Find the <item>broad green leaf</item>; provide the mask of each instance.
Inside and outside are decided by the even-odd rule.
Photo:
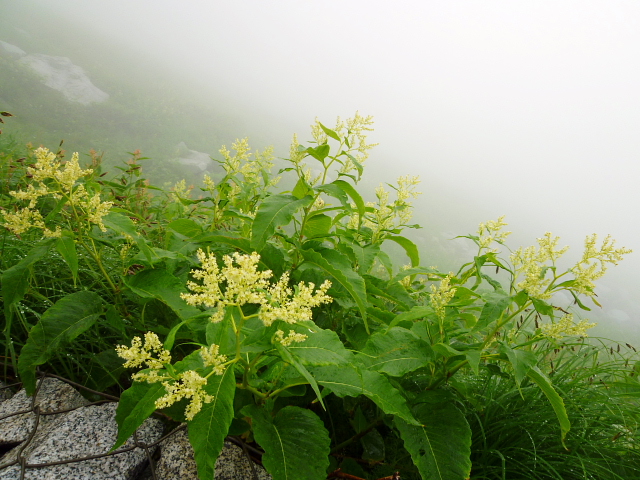
[[[142,236],[138,233],[137,228],[133,221],[128,217],[116,212],[111,212],[102,218],[102,222],[106,227],[111,229],[118,233],[132,237],[140,250],[149,262],[151,262],[153,257],[153,253]]]
[[[482,350],[474,349],[466,350],[463,352],[465,356],[470,367],[476,376],[479,374],[479,365],[481,360]]]
[[[304,364],[316,366],[347,364],[352,360],[353,356],[351,352],[345,348],[343,343],[335,331],[331,330],[320,329],[316,326],[307,326],[305,322],[301,324],[291,325],[291,330],[307,335],[307,339],[299,343],[294,343],[287,347],[290,352]],[[289,332],[285,328],[285,335]]]
[[[420,258],[418,249],[416,245],[410,240],[405,237],[401,236],[394,235],[390,235],[385,237],[385,239],[393,241],[402,247],[405,251],[411,262],[412,267],[418,267],[420,263]]]
[[[55,239],[51,238],[40,242],[28,252],[28,253],[20,262],[4,271],[1,278],[2,284],[2,294],[6,321],[8,322],[11,315],[11,307],[15,304],[23,299],[28,287],[28,283],[30,272],[30,267],[47,254],[56,241]]]
[[[394,281],[399,282],[407,276],[418,275],[418,274],[427,275],[435,273],[438,273],[436,269],[425,267],[414,267],[401,271],[391,279]]]
[[[236,386],[233,366],[226,369],[223,375],[212,375],[204,389],[206,393],[214,397],[212,402],[203,404],[202,409],[188,424],[188,435],[194,451],[194,455],[198,469],[198,478],[214,480],[216,461],[224,445],[224,440],[227,435],[234,416],[234,409],[233,404]]]
[[[318,122],[325,134],[331,138],[332,138],[340,142],[340,138],[336,132],[324,126],[322,123]]]
[[[426,366],[433,358],[433,353],[429,344],[410,331],[399,327],[389,328],[386,332],[378,332],[373,334],[365,346],[357,356],[359,360],[372,370],[383,372],[391,376],[400,377],[410,372]]]
[[[350,245],[354,253],[356,262],[357,264],[358,272],[363,275],[369,272],[375,261],[380,251],[380,246],[377,244],[367,245],[363,247],[353,241]]]
[[[314,391],[323,408],[326,408],[324,404],[322,395],[319,389],[317,381],[314,377],[298,359],[294,357],[287,347],[278,342],[275,345],[277,351],[284,362],[288,363],[294,367],[307,381]]]
[[[293,214],[298,210],[309,205],[313,202],[313,196],[307,196],[299,200],[295,196],[279,194],[271,196],[264,199],[259,207],[252,225],[251,239],[250,244],[253,249],[260,251],[275,232],[276,228],[284,225],[288,225],[293,219]]]
[[[402,322],[415,320],[423,318],[434,313],[433,307],[428,306],[414,306],[409,311],[398,314],[392,321],[389,325],[389,330]]]
[[[378,405],[385,413],[397,416],[414,425],[420,425],[410,412],[405,399],[383,374],[354,366],[325,366],[323,367],[309,367],[318,384],[327,388],[340,397],[346,396],[355,397],[363,394]]]
[[[180,218],[171,222],[167,224],[167,228],[168,228],[186,237],[191,238],[201,234],[203,230],[201,225],[195,221],[191,219],[184,218]]]
[[[304,226],[303,235],[308,238],[312,238],[318,236],[322,236],[327,234],[331,228],[332,223],[332,219],[327,215],[323,214],[315,215],[308,219]]]
[[[447,396],[438,391],[428,391],[420,396],[422,402],[415,405],[411,410],[422,425],[417,426],[408,424],[399,417],[394,420],[406,448],[424,480],[465,480],[469,478],[472,464],[470,460],[471,448],[471,429],[464,416]]]
[[[272,476],[274,480],[318,480],[326,477],[326,470],[329,465],[330,441],[329,434],[320,418],[310,410],[292,406],[288,406],[280,410],[273,419],[264,409],[254,405],[249,405],[242,410],[243,414],[251,417],[255,439],[265,452],[262,458],[263,465]]]
[[[308,195],[313,195],[313,189],[310,188],[306,181],[304,177],[300,177],[294,188],[291,193],[294,196],[299,199],[301,199]]]
[[[135,275],[127,278],[126,285],[135,293],[141,297],[146,298],[154,298],[159,300],[168,306],[183,320],[193,317],[200,314],[200,310],[195,307],[188,305],[180,296],[181,293],[188,293],[187,289],[184,283],[174,276],[162,268],[142,270]]]
[[[431,346],[433,351],[446,358],[457,356],[464,355],[464,352],[455,349],[449,345],[444,343],[438,343]]]
[[[314,187],[314,191],[322,192],[339,200],[342,206],[349,210],[351,209],[346,192],[339,186],[334,183],[326,184]]]
[[[490,293],[484,296],[487,300],[481,312],[479,319],[473,329],[473,331],[478,331],[483,329],[501,317],[503,313],[511,303],[514,297],[501,293],[497,293]]]
[[[71,271],[74,283],[74,286],[77,280],[78,270],[78,257],[73,233],[65,230],[56,242],[56,248],[67,264]]]
[[[103,303],[101,297],[94,292],[80,291],[66,296],[59,300],[44,313],[37,324],[32,327],[27,340],[20,353],[18,364],[18,369],[26,391],[29,396],[35,392],[35,367],[48,361],[55,352],[61,350],[77,337],[93,325],[103,312]]]
[[[530,379],[536,383],[547,397],[550,402],[559,422],[561,433],[561,438],[562,444],[566,447],[564,443],[565,438],[570,429],[570,423],[563,400],[554,388],[550,380],[540,371],[538,367],[534,366],[528,370],[527,375]]]
[[[533,352],[519,349],[513,349],[504,344],[500,346],[500,351],[506,355],[512,365],[514,370],[516,383],[519,385],[524,378],[528,373],[530,369],[536,365],[538,360],[536,355]]]
[[[554,310],[552,306],[546,302],[535,298],[531,298],[533,305],[537,312],[541,314],[553,318],[554,314]]]
[[[369,331],[366,314],[366,291],[365,282],[359,274],[352,270],[351,265],[348,258],[342,254],[334,250],[328,249],[323,249],[319,251],[308,249],[299,250],[306,263],[310,263],[321,269],[348,292],[356,303],[362,316],[367,334]]]
[[[115,443],[110,451],[113,451],[125,443],[128,439],[156,409],[155,402],[166,393],[164,386],[160,383],[133,382],[132,386],[123,392],[120,398],[116,412],[115,420],[118,425],[118,435]]]
[[[360,195],[356,189],[352,185],[347,182],[343,180],[336,180],[331,184],[337,186],[351,198],[356,206],[361,220],[362,220],[365,214],[365,203]]]
[[[330,151],[330,146],[327,144],[323,144],[314,148],[312,147],[308,148],[304,151],[321,162],[329,155]]]

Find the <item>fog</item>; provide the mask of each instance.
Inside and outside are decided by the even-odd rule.
[[[356,112],[375,117],[376,127],[370,138],[379,143],[367,163],[368,186],[405,174],[421,175],[423,195],[415,202],[417,220],[425,227],[414,235],[428,263],[430,248],[457,255],[466,252],[462,243],[445,239],[475,231],[479,223],[505,214],[511,231],[510,246],[529,245],[548,230],[561,237],[576,260],[587,234],[612,235],[619,244],[637,250],[598,282],[602,311],[589,315],[600,322],[598,333],[620,339],[639,340],[640,224],[638,220],[640,163],[640,3],[631,0],[519,1],[375,1],[351,0],[315,2],[299,0],[254,1],[84,0],[0,0],[0,12],[16,14],[16,25],[30,22],[30,14],[62,19],[104,39],[143,65],[162,65],[209,108],[229,108],[238,119],[236,136],[249,136],[275,144],[277,154],[287,156],[287,143],[295,131],[305,140],[314,117],[329,125]],[[81,41],[76,46],[100,60],[103,51],[87,52],[88,45]]]

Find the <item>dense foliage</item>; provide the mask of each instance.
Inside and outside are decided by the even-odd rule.
[[[33,393],[39,365],[98,389],[123,388],[118,410],[119,446],[158,408],[177,421],[187,421],[201,478],[211,478],[225,435],[239,435],[264,449],[263,464],[275,479],[319,479],[336,470],[367,478],[385,477],[398,470],[403,478],[442,479],[559,478],[631,478],[640,474],[637,419],[638,368],[631,345],[590,344],[583,339],[592,324],[577,315],[596,301],[593,283],[628,252],[608,237],[599,244],[595,235],[587,238],[581,260],[563,272],[556,265],[565,250],[550,233],[539,238],[537,245],[501,255],[507,235],[503,218],[481,224],[476,234],[465,237],[477,246],[477,254],[453,273],[422,266],[418,247],[402,231],[411,226],[412,201],[417,195],[418,178],[406,176],[376,189],[374,202],[366,202],[356,188],[372,146],[365,140],[373,120],[357,115],[330,128],[316,121],[309,146],[300,145],[294,136],[286,168],[274,175],[271,150],[252,153],[245,139],[222,151],[218,176],[205,176],[199,195],[181,181],[168,191],[149,185],[142,175],[142,157],[136,151],[115,178],[103,174],[97,153],[83,169],[78,158],[42,148],[26,150],[3,136],[1,163],[3,345],[6,377],[16,372],[28,392]],[[384,247],[389,241],[402,247],[409,264],[397,265]]]

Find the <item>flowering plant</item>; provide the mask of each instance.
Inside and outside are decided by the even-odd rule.
[[[545,395],[559,424],[559,446],[571,441],[569,415],[561,394],[554,388],[549,347],[564,349],[567,339],[584,337],[592,324],[556,294],[568,291],[578,310],[589,311],[584,299],[596,303],[594,282],[629,252],[607,237],[600,246],[595,235],[587,238],[583,255],[574,266],[561,273],[556,262],[566,251],[550,233],[538,239],[538,246],[518,249],[505,258],[500,255],[508,234],[504,217],[481,224],[476,235],[466,236],[479,247],[476,256],[453,273],[421,266],[419,248],[402,232],[411,226],[412,201],[417,197],[417,177],[401,176],[396,184],[377,187],[373,203],[364,200],[356,188],[373,144],[366,142],[373,120],[358,114],[330,128],[315,121],[310,146],[302,146],[294,136],[287,165],[279,171],[285,186],[278,192],[270,149],[251,154],[247,140],[236,141],[233,154],[223,147],[220,174],[205,177],[201,198],[192,198],[195,189],[180,181],[166,196],[151,197],[153,188],[140,178],[139,151],[117,180],[100,180],[92,169],[81,169],[76,156],[64,164],[55,154],[39,148],[25,184],[6,195],[3,226],[20,241],[38,232],[31,252],[2,272],[7,357],[16,357],[12,344],[23,343],[16,367],[29,393],[35,390],[35,366],[54,361],[66,366],[73,356],[67,350],[92,333],[112,344],[95,343],[77,359],[104,373],[106,386],[119,382],[124,389],[116,417],[119,427],[115,450],[158,408],[178,422],[187,422],[200,478],[213,478],[216,459],[228,434],[257,442],[264,451],[263,464],[275,479],[323,478],[355,456],[385,477],[397,469],[427,479],[466,479],[470,477],[472,432],[464,406],[480,402],[468,392],[485,375],[500,375],[520,389],[535,387]],[[22,318],[25,302],[46,297],[52,283],[28,272],[54,246],[73,274],[71,283],[56,278],[57,291],[67,290],[44,308],[20,337],[10,319]],[[409,265],[397,266],[384,248],[387,241],[402,247]]]

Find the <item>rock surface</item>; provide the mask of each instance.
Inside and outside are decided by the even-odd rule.
[[[16,60],[27,66],[40,76],[43,83],[50,88],[60,91],[69,101],[86,105],[104,102],[109,98],[109,94],[103,91],[94,85],[81,67],[73,63],[69,58],[42,54],[28,54],[20,48],[6,42],[0,41],[0,54]]]
[[[25,480],[140,480],[153,478],[149,461],[158,447],[144,447],[159,440],[163,432],[163,424],[153,417],[146,420],[136,433],[137,445],[132,437],[112,455],[105,455],[114,443],[117,435],[116,413],[117,403],[113,402],[91,405],[73,388],[64,382],[53,378],[44,378],[34,399],[21,390],[9,398],[11,393],[0,382],[0,480],[16,480],[21,478],[21,460],[25,463]],[[153,461],[156,480],[198,480],[193,450],[189,442],[187,432],[183,428],[160,442],[159,458]],[[241,448],[226,441],[224,448],[216,463],[215,480],[271,480],[270,475],[259,465],[253,464]],[[39,467],[37,465],[52,462],[69,462]]]

